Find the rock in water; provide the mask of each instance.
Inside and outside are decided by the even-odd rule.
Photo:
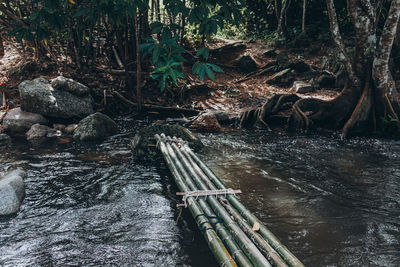
[[[50,128],[47,126],[38,124],[34,124],[29,130],[26,134],[27,138],[27,140],[31,140],[45,138]]]
[[[214,112],[216,118],[220,124],[227,124],[232,121],[231,120],[230,117],[228,113],[223,111],[216,111],[218,112]]]
[[[65,126],[64,132],[67,134],[72,135],[77,127],[79,125],[75,124],[72,124],[68,125],[66,128]]]
[[[257,65],[253,58],[250,56],[243,56],[237,61],[236,65],[241,72],[245,73],[249,73],[257,70]]]
[[[217,119],[215,114],[210,112],[202,114],[196,119],[193,122],[190,126],[190,128],[195,129],[201,131],[208,131],[217,132],[222,130],[222,128]]]
[[[82,89],[83,85],[72,80],[59,77],[52,81],[56,88],[52,87],[48,81],[42,78],[37,78],[32,81],[24,81],[19,85],[19,89],[21,101],[21,106],[22,110],[30,112],[38,113],[45,116],[55,118],[83,118],[93,113],[93,100],[89,93],[88,89]]]
[[[181,138],[186,141],[188,141],[191,148],[197,150],[203,147],[202,143],[198,136],[189,130],[179,125],[161,125],[157,124],[157,125],[148,126],[141,129],[137,132],[132,141],[131,144],[132,151],[134,156],[139,159],[148,159],[152,160],[157,155],[157,151],[155,148],[156,141],[155,140],[154,135],[163,133],[167,136]]]
[[[99,141],[104,139],[109,136],[118,133],[118,126],[112,119],[105,115],[99,112],[97,112],[88,116],[79,122],[79,123],[73,134],[74,139],[82,141]]]
[[[53,128],[62,132],[64,132],[66,127],[64,124],[53,124]]]
[[[10,111],[5,117],[3,121],[3,125],[5,129],[5,131],[11,134],[23,134],[27,131],[29,130],[32,125],[37,123],[42,124],[47,124],[48,122],[42,115],[23,111],[19,108],[17,108],[10,110]]]
[[[9,215],[17,212],[21,205],[24,197],[25,192],[25,188],[23,178],[25,178],[27,174],[23,171],[19,169],[12,171],[7,174],[3,177],[0,178],[0,215]]]

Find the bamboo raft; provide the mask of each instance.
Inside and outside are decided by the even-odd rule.
[[[167,137],[163,134],[155,136],[157,144],[180,191],[177,195],[183,195],[183,204],[178,205],[189,209],[215,258],[220,266],[304,266],[279,240],[276,236],[239,201],[235,194],[240,193],[240,190],[234,190],[226,187],[221,181],[194,153],[186,142],[181,139]]]

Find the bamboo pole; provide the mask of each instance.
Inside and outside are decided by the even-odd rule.
[[[292,254],[284,244],[256,217],[240,202],[236,196],[232,195],[228,195],[227,198],[233,206],[249,223],[253,225],[257,223],[261,226],[258,232],[275,250],[290,266],[299,267],[304,267],[304,264]],[[221,182],[217,176],[201,161],[187,145],[184,145],[183,148],[194,160],[217,188],[220,189],[226,189],[225,185]]]
[[[247,222],[229,203],[224,197],[218,197],[218,199],[238,225],[257,246],[274,266],[284,267],[288,266],[284,260],[280,256],[259,234],[252,230],[252,228]],[[178,156],[181,156],[181,161],[186,161],[188,165],[192,167],[197,174],[204,182],[199,181],[199,185],[203,190],[208,187],[209,189],[214,190],[217,188],[215,186],[208,178],[186,151],[179,151],[179,147],[176,147]]]
[[[188,200],[189,205],[188,206],[189,209],[196,221],[197,225],[205,238],[207,243],[217,260],[220,266],[228,267],[229,266],[237,266],[220,239],[207,218],[203,216],[204,212],[197,202],[193,197],[189,197]],[[187,192],[188,188],[182,179],[176,167],[168,154],[166,146],[163,142],[159,142],[160,146],[161,153],[163,154],[166,163],[171,172],[178,187],[182,192]],[[159,135],[154,135],[159,141],[161,140]]]
[[[230,253],[239,266],[243,266],[245,267],[249,266],[253,266],[247,257],[237,244],[230,233],[228,231],[223,224],[219,223],[218,218],[212,210],[204,198],[198,198],[197,201],[208,217],[213,217],[216,219],[211,219],[210,223],[214,225],[215,230],[221,239],[227,247]],[[191,190],[195,191],[197,188],[194,183],[190,176],[177,158],[174,152],[171,147],[167,143],[167,150],[170,157],[176,166],[184,180]],[[214,220],[214,222],[211,221]]]
[[[266,240],[261,237],[248,223],[230,204],[224,197],[219,198],[221,203],[241,228],[250,238],[257,246],[261,251],[274,266],[283,267],[287,267],[288,265],[274,249],[270,246]]]
[[[217,215],[222,219],[226,227],[231,233],[240,247],[255,266],[272,266],[268,261],[258,249],[254,244],[234,221],[230,216],[230,215],[219,202],[215,196],[208,196],[206,199],[209,204]],[[188,163],[188,161],[183,158],[181,153],[180,153],[179,149],[176,149],[176,153],[188,172],[189,172],[201,190],[207,190],[207,187],[203,184],[199,182],[201,182],[194,171]],[[172,147],[168,144],[166,144],[168,148],[172,150]]]

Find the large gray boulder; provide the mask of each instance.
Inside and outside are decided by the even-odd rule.
[[[24,196],[25,192],[25,188],[23,178],[26,178],[26,173],[19,169],[7,173],[4,177],[0,177],[0,215],[9,215],[14,213],[18,211],[22,203]]]
[[[82,141],[99,141],[104,139],[107,137],[117,133],[118,131],[118,127],[116,123],[110,118],[106,115],[99,112],[95,112],[97,113],[92,114],[80,121],[78,125],[73,134],[74,139]]]
[[[48,117],[57,118],[63,118],[67,119],[72,118],[83,118],[94,112],[93,107],[93,100],[89,93],[89,89],[83,85],[70,79],[67,79],[63,77],[58,77],[52,81],[53,87],[45,78],[37,78],[31,81],[24,81],[19,86],[21,105],[22,110],[41,114]]]
[[[10,133],[11,134],[23,134],[27,132],[25,131],[28,131],[32,125],[37,123],[46,125],[48,122],[42,115],[23,111],[19,108],[15,108],[11,110],[10,110],[4,118],[3,121],[3,126],[6,132]]]

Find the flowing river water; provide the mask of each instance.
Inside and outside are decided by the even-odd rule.
[[[129,144],[138,126],[150,123],[145,121],[139,123],[131,118],[119,118],[122,133],[96,145],[61,142],[38,148],[23,142],[15,142],[14,146],[0,155],[0,172],[19,167],[27,171],[26,186],[26,196],[20,210],[16,215],[0,218],[0,266],[63,266],[67,265],[98,266],[212,266],[216,264],[201,235],[196,229],[188,212],[184,212],[177,226],[175,221],[179,214],[175,206],[180,200],[175,196],[176,189],[163,162],[158,160],[150,165],[132,161]],[[207,147],[198,154],[229,187],[242,190],[241,201],[252,211],[277,235],[286,246],[308,266],[400,266],[400,141],[358,138],[343,140],[334,137],[293,135],[253,131],[231,131],[218,134],[200,134]]]

